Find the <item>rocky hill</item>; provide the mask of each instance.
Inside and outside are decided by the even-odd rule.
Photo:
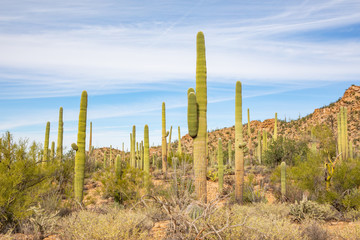
[[[300,119],[288,121],[278,120],[278,136],[285,136],[288,138],[297,139],[310,137],[311,127],[321,124],[326,124],[333,132],[335,137],[337,134],[337,114],[341,106],[347,107],[348,113],[348,126],[349,140],[353,141],[355,148],[359,150],[360,142],[360,137],[359,133],[360,129],[360,86],[353,85],[345,91],[344,95],[335,102],[323,107],[314,110],[314,112]],[[209,132],[208,138],[209,142],[209,150],[210,154],[216,152],[218,139],[222,138],[224,150],[230,139],[232,142],[232,146],[234,149],[235,128],[233,126]],[[265,130],[268,132],[268,138],[271,139],[274,129],[274,118],[261,121],[254,120],[250,122],[252,145],[252,149],[254,149],[258,142],[258,132]],[[183,151],[192,155],[192,138],[187,134],[181,138]],[[161,146],[150,148],[150,155],[154,155],[161,156]],[[107,148],[95,149],[95,154],[102,160],[105,149],[109,154],[109,149]],[[244,141],[248,143],[247,123],[243,125],[243,131]],[[177,141],[172,143],[172,148],[175,153],[177,147]],[[121,152],[114,151],[113,156]],[[246,114],[242,119],[247,119]]]

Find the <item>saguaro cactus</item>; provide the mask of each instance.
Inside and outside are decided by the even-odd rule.
[[[54,161],[55,157],[55,143],[53,140],[51,145],[50,160],[53,161]]]
[[[263,137],[262,141],[263,139],[262,146],[262,153],[264,153],[267,149],[267,132],[264,128],[263,133]]]
[[[59,162],[63,161],[62,160],[63,150],[63,109],[64,108],[60,107],[59,112],[59,116],[58,131],[57,148],[56,153],[56,157]]]
[[[348,132],[347,127],[347,108],[345,107],[340,107],[340,112],[337,119],[338,120],[337,124],[339,125],[337,126],[338,132],[338,152],[341,153],[340,158],[340,160],[345,160],[348,158],[349,154]]]
[[[261,141],[261,131],[258,131],[258,139],[257,137],[258,143],[257,150],[258,160],[259,164],[261,164],[262,156]]]
[[[243,194],[244,174],[244,149],[245,145],[243,142],[243,136],[242,113],[242,89],[241,82],[237,80],[236,85],[235,108],[235,200],[239,203],[243,203]]]
[[[167,169],[167,144],[166,137],[167,137],[169,133],[167,132],[166,131],[166,121],[165,102],[163,102],[162,105],[162,169],[163,173],[166,173]]]
[[[120,155],[117,155],[115,161],[115,172],[117,177],[119,177],[121,174],[121,160]]]
[[[149,184],[149,177],[150,171],[149,173],[150,165],[149,160],[150,156],[149,147],[149,130],[148,125],[145,125],[144,130],[144,163],[145,181],[145,186],[148,186]]]
[[[177,152],[180,157],[182,154],[181,138],[180,130],[180,126],[178,126],[178,148]]]
[[[250,161],[252,164],[252,149],[251,151],[252,143],[251,136],[250,121],[250,112],[248,107],[247,112],[247,117],[248,121],[247,126],[248,142],[248,146],[249,154]]]
[[[170,128],[169,135],[169,139],[167,153],[168,158],[170,156],[171,148],[171,143],[172,129],[172,125]]]
[[[90,155],[92,148],[92,122],[90,122],[90,131],[89,146],[89,155]]]
[[[219,138],[218,143],[218,174],[219,192],[222,193],[223,191],[223,179],[224,173],[223,156],[223,151],[221,138]]]
[[[49,157],[49,151],[48,153],[49,143],[50,127],[50,122],[47,122],[46,126],[45,137],[44,147],[43,160],[42,165],[44,166],[47,161],[48,163]]]
[[[132,139],[131,143],[132,147],[131,158],[131,166],[134,167],[136,166],[136,161],[135,150],[136,134],[136,129],[135,125],[133,125],[132,134]]]
[[[79,202],[81,203],[83,199],[83,188],[84,184],[85,166],[85,150],[86,130],[87,108],[87,102],[88,96],[86,91],[83,91],[81,96],[80,109],[78,129],[77,146],[78,150],[76,151],[75,160],[75,168],[74,187],[75,199]]]
[[[205,202],[207,201],[207,184],[206,180],[207,164],[206,154],[207,116],[207,99],[206,68],[205,45],[204,34],[200,31],[197,35],[197,51],[196,74],[196,95],[193,89],[188,89],[188,122],[189,134],[194,140],[194,147],[193,152],[194,158],[195,188],[197,198]]]
[[[275,113],[275,118],[274,129],[274,133],[273,138],[276,142],[277,138],[277,113]]]
[[[281,162],[281,191],[282,199],[285,200],[286,194],[286,164],[283,160],[283,162]]]
[[[109,161],[110,165],[114,166],[113,165],[112,154],[112,145],[110,145],[109,156]]]

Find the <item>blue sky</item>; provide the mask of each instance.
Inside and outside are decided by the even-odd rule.
[[[77,125],[80,97],[82,90],[87,90],[89,95],[88,120],[93,122],[93,142],[96,147],[109,146],[120,147],[123,141],[128,148],[131,125],[137,125],[137,138],[142,140],[144,124],[149,124],[151,145],[161,143],[161,104],[165,100],[167,109],[167,126],[181,126],[182,135],[186,133],[186,90],[195,86],[196,34],[201,30],[205,35],[208,78],[208,130],[234,125],[234,106],[235,84],[239,79],[243,84],[243,109],[250,108],[251,119],[262,120],[273,117],[276,111],[281,118],[293,119],[311,113],[314,109],[337,100],[351,84],[360,84],[360,0],[317,1],[215,1],[167,1],[71,0],[54,1],[40,0],[0,0],[0,134],[8,130],[16,137],[43,142],[46,122],[51,121],[51,141],[57,140],[58,110],[61,105],[64,109],[64,142],[66,146],[76,141]],[[173,133],[173,139],[177,138],[177,132]]]

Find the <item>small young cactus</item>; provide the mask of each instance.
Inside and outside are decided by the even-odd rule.
[[[182,154],[181,138],[180,130],[180,126],[178,126],[178,147],[177,152],[180,157]]]

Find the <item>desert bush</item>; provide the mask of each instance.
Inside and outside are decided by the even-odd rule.
[[[136,201],[140,199],[141,195],[144,195],[146,192],[144,181],[145,172],[139,169],[132,167],[124,162],[122,162],[122,166],[120,175],[117,175],[115,171],[112,167],[109,167],[104,170],[99,172],[94,176],[95,180],[99,180],[102,184],[102,193],[104,198],[111,197],[118,203],[123,204],[127,201]]]
[[[298,203],[297,203],[290,205],[290,213],[289,213],[292,219],[293,220],[299,222],[310,219],[319,220],[323,220],[327,221],[332,220],[338,220],[341,218],[341,214],[332,206],[328,204],[320,204],[316,202],[308,200],[303,200]]]
[[[266,198],[265,197],[265,192],[266,192],[263,186],[259,185],[258,188],[255,188],[256,183],[255,178],[256,177],[252,174],[250,174],[247,179],[244,183],[243,201],[246,203],[252,203],[263,202],[267,202]]]
[[[149,231],[153,225],[150,219],[145,214],[143,211],[135,211],[122,209],[115,207],[111,208],[105,208],[92,210],[84,210],[72,213],[70,216],[63,218],[60,224],[60,228],[59,235],[64,239],[88,240],[89,239],[95,240],[130,239],[149,239]]]
[[[304,228],[302,232],[302,237],[303,235],[304,239],[315,240],[325,240],[329,239],[330,236],[327,230],[322,227],[318,222],[314,221],[310,221],[306,223]]]

